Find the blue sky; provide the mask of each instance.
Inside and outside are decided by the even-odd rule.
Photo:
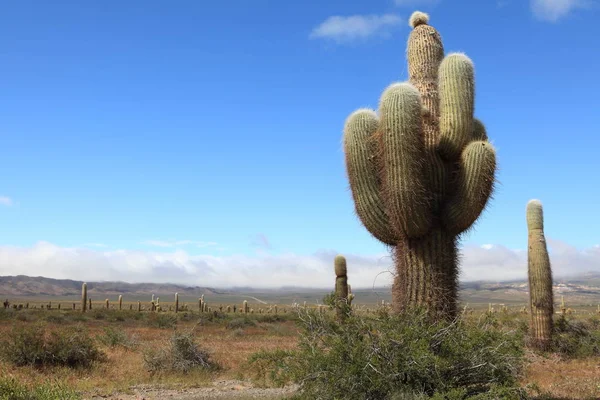
[[[545,206],[546,234],[600,270],[600,214],[596,212],[600,188],[600,134],[598,23],[599,2],[579,0],[486,1],[412,0],[274,2],[270,1],[68,1],[37,1],[7,2],[0,13],[0,91],[0,223],[0,275],[17,272],[86,278],[86,262],[99,271],[96,278],[159,279],[156,270],[183,270],[192,278],[201,264],[220,277],[235,262],[295,270],[313,262],[316,272],[330,253],[352,254],[363,261],[386,253],[382,246],[370,236],[355,217],[345,172],[341,142],[343,123],[348,114],[360,107],[376,107],[381,92],[390,82],[407,80],[405,45],[410,30],[407,21],[413,10],[427,11],[443,38],[447,52],[464,51],[473,59],[476,69],[476,115],[484,121],[498,154],[500,184],[493,200],[474,231],[463,240],[466,249],[491,244],[510,252],[526,248],[525,205],[530,198],[540,198]],[[503,273],[497,254],[489,254],[490,276]],[[117,270],[138,268],[141,275],[118,275]]]

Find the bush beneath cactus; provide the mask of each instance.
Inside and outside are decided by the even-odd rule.
[[[298,399],[415,399],[430,396],[451,399],[519,399],[527,397],[517,383],[523,363],[523,335],[517,331],[501,331],[485,320],[475,322],[458,319],[453,322],[431,322],[424,313],[413,313],[400,316],[392,316],[383,312],[375,317],[350,316],[342,326],[332,318],[313,311],[299,310],[302,331],[298,351],[259,352],[250,357],[249,363],[260,383],[281,385],[291,382],[300,384]]]

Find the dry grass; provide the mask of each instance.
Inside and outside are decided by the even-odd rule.
[[[217,380],[230,379],[242,379],[250,376],[245,366],[248,356],[260,350],[293,349],[297,344],[297,330],[293,321],[289,320],[236,329],[226,329],[226,321],[197,325],[198,313],[187,321],[179,320],[175,328],[179,331],[194,330],[197,342],[211,353],[212,359],[224,368],[214,373],[201,371],[186,375],[169,373],[152,375],[144,369],[143,354],[144,348],[162,346],[168,342],[174,330],[149,326],[146,319],[134,319],[116,320],[117,311],[110,311],[106,319],[94,319],[90,312],[85,322],[74,322],[65,317],[69,324],[84,323],[92,335],[101,336],[107,326],[120,329],[137,338],[140,346],[133,350],[120,347],[99,346],[108,356],[107,362],[97,364],[88,369],[50,368],[15,367],[0,360],[0,376],[12,376],[25,383],[34,384],[57,378],[79,391],[92,395],[104,396],[116,393],[131,393],[132,387],[147,386],[176,389],[206,386]],[[530,353],[525,375],[522,380],[524,386],[534,384],[547,396],[543,399],[600,399],[600,358],[566,361],[554,356],[544,357]],[[14,326],[32,324],[48,311],[32,310],[22,310],[32,317],[24,321],[13,319],[0,321],[0,337],[9,333]],[[48,328],[61,328],[66,322],[48,322]],[[528,318],[514,315],[515,320]],[[54,312],[61,313],[68,317],[70,312]]]
[[[562,360],[556,356],[544,357],[530,353],[529,358],[530,362],[527,367],[525,376],[523,380],[523,384],[535,384],[546,396],[545,398],[560,400],[595,400],[600,399],[600,358],[592,358],[580,360]]]
[[[244,364],[249,355],[261,349],[292,348],[296,345],[294,322],[286,321],[275,323],[286,328],[290,335],[274,334],[270,324],[261,324],[256,327],[245,328],[234,335],[223,325],[198,326],[195,321],[177,322],[177,330],[183,332],[193,329],[198,343],[210,352],[213,360],[223,367],[219,372],[208,372],[200,371],[185,375],[169,373],[152,376],[144,367],[143,356],[143,348],[161,346],[167,343],[174,330],[140,326],[143,322],[136,321],[116,322],[92,319],[85,322],[91,334],[95,336],[102,335],[105,327],[109,326],[118,328],[136,337],[139,342],[139,348],[133,351],[120,347],[111,348],[99,345],[108,357],[107,362],[95,364],[91,369],[48,368],[16,367],[0,360],[0,376],[12,376],[25,383],[34,384],[46,381],[50,378],[57,378],[77,390],[92,395],[106,395],[117,392],[129,392],[131,387],[142,385],[151,385],[163,388],[184,388],[205,386],[218,379],[238,378],[244,376]],[[0,324],[0,337],[9,333],[14,326],[32,324],[32,322],[12,321]],[[49,322],[47,328],[54,329],[62,325]]]

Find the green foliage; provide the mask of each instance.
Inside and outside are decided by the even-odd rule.
[[[148,325],[153,327],[157,327],[163,329],[175,329],[177,324],[177,316],[171,314],[161,313],[151,313],[147,320]]]
[[[77,400],[81,398],[76,392],[68,388],[62,382],[49,382],[42,384],[35,385],[35,387],[31,388],[17,381],[15,378],[1,377],[0,380],[0,400]]]
[[[596,324],[597,322],[593,319],[587,321],[567,319],[566,317],[561,315],[556,321],[554,327],[554,334],[552,337],[552,344],[551,349],[566,358],[583,358],[587,357],[600,356],[600,330]]]
[[[155,349],[151,348],[146,350],[143,355],[145,367],[152,374],[164,372],[174,372],[187,373],[195,369],[214,370],[219,368],[217,364],[210,360],[210,354],[205,350],[198,346],[192,333],[175,333],[171,338],[168,346],[163,348]]]
[[[0,349],[0,356],[5,360],[17,366],[29,365],[38,367],[45,366],[88,367],[95,362],[105,360],[105,355],[97,347],[93,339],[87,331],[80,326],[63,328],[49,332],[44,325],[22,327],[13,327],[12,332],[2,341]]]
[[[331,308],[335,307],[336,298],[335,291],[332,291],[324,296],[322,300],[323,304],[328,306]]]
[[[480,397],[487,393],[515,393],[516,399],[523,394],[517,390],[523,355],[523,337],[516,331],[504,332],[483,321],[475,323],[459,319],[449,322],[432,322],[424,312],[418,312],[397,316],[381,313],[373,318],[350,315],[343,325],[336,323],[331,317],[308,310],[299,310],[302,332],[297,351],[260,352],[249,358],[250,368],[255,368],[263,384],[268,381],[279,385],[291,381],[300,384],[299,399],[385,399],[392,395],[397,396],[419,395],[452,394],[448,399],[485,399],[494,397]]]
[[[256,322],[255,320],[250,318],[250,317],[245,316],[243,317],[238,317],[231,320],[227,323],[226,328],[229,329],[235,330],[236,329],[241,329],[243,328],[256,326]]]
[[[277,387],[283,387],[290,380],[290,376],[294,373],[292,366],[294,363],[296,352],[285,350],[281,350],[269,351],[262,350],[251,355],[248,359],[249,366],[247,370],[252,372],[255,382],[259,385],[264,387],[273,385]]]
[[[138,339],[133,335],[129,335],[125,332],[119,329],[114,328],[109,326],[104,328],[104,331],[102,335],[98,337],[99,341],[106,346],[111,347],[116,347],[120,346],[130,350],[136,349],[138,347],[139,343]]]

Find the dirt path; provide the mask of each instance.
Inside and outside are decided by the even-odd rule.
[[[133,394],[120,394],[107,397],[85,397],[85,399],[96,400],[102,399],[117,400],[156,400],[160,399],[181,400],[224,399],[263,399],[272,400],[289,398],[297,388],[293,386],[281,388],[261,388],[253,387],[250,383],[236,380],[214,381],[213,386],[198,388],[180,389],[182,390],[163,389],[152,387],[136,387],[132,388]]]

